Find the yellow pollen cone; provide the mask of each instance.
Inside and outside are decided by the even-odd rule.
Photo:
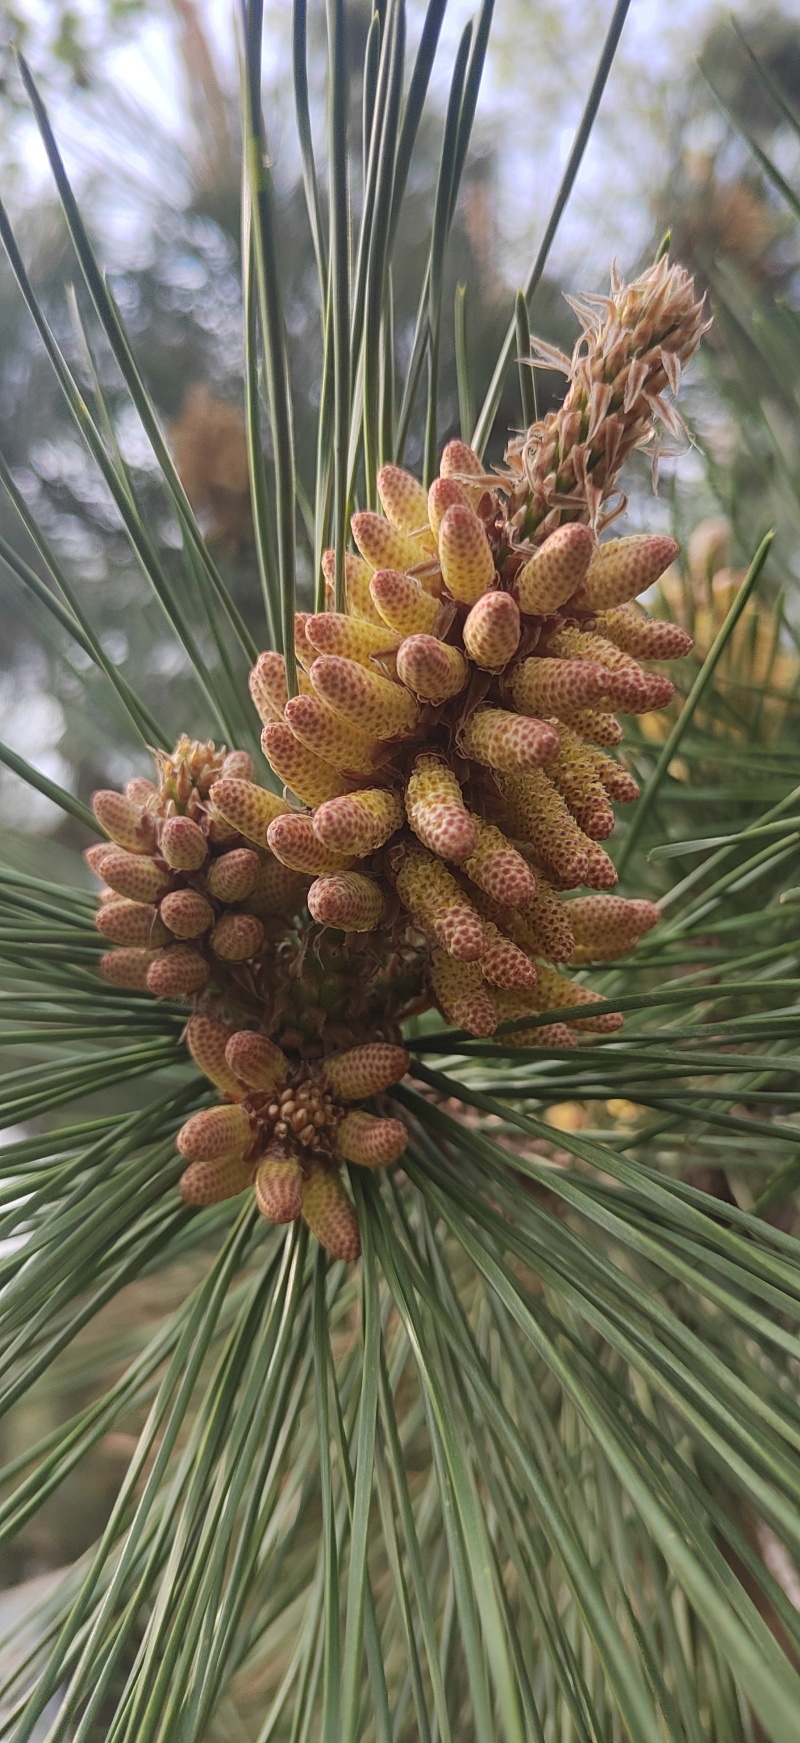
[[[439,530],[439,556],[444,582],[453,598],[462,603],[472,605],[493,585],[495,573],[494,557],[482,522],[471,509],[455,505],[447,510]]]
[[[238,912],[224,915],[219,919],[210,935],[209,944],[215,955],[221,960],[233,962],[249,961],[260,949],[264,939],[264,927],[261,920],[251,913]]]
[[[467,491],[454,478],[440,477],[433,481],[428,494],[428,516],[431,528],[438,542],[438,538],[443,518],[449,508],[455,505],[468,508],[473,506]]]
[[[354,1209],[346,1195],[337,1171],[312,1161],[302,1192],[302,1216],[310,1230],[324,1249],[335,1259],[351,1262],[358,1258],[361,1248],[357,1218]]]
[[[440,465],[440,473],[442,477],[459,479],[473,507],[477,507],[487,487],[484,481],[484,468],[478,455],[465,442],[455,439],[447,444],[442,454]],[[470,481],[473,477],[478,481],[473,485]]]
[[[318,807],[313,818],[313,830],[324,846],[333,852],[360,857],[376,850],[394,835],[406,819],[401,796],[388,789],[375,788],[363,790],[330,800]]]
[[[250,1119],[244,1109],[234,1104],[205,1109],[191,1116],[181,1128],[177,1136],[176,1145],[180,1154],[190,1161],[214,1161],[224,1156],[244,1156],[252,1142],[252,1131]]]
[[[670,536],[640,534],[612,540],[598,546],[593,555],[581,591],[579,602],[582,610],[604,610],[626,603],[645,591],[663,574],[678,553],[679,547]]]
[[[362,556],[373,571],[389,568],[407,572],[426,560],[427,553],[420,542],[404,533],[398,531],[383,517],[370,511],[361,511],[352,516],[351,525],[355,542]]]
[[[481,669],[492,672],[502,672],[515,653],[519,643],[521,631],[519,608],[509,593],[492,591],[483,595],[471,609],[463,627],[464,645],[471,660]]]
[[[370,667],[373,657],[391,653],[398,646],[399,636],[389,628],[371,624],[365,620],[330,611],[307,619],[306,634],[313,653],[340,655]]]
[[[267,845],[267,830],[273,819],[288,814],[289,808],[286,803],[264,789],[249,781],[222,779],[212,786],[210,796],[211,804],[215,812],[236,831],[261,846]]]
[[[225,1201],[240,1194],[250,1185],[251,1169],[238,1157],[222,1157],[212,1160],[192,1162],[181,1174],[179,1185],[181,1196],[186,1203],[198,1208],[202,1208]]]
[[[286,705],[285,718],[295,736],[313,753],[339,770],[356,774],[369,772],[380,757],[381,747],[376,736],[359,730],[316,696],[292,698]]]
[[[225,1048],[225,1058],[229,1068],[239,1080],[250,1088],[264,1091],[272,1089],[275,1084],[285,1079],[289,1068],[287,1058],[279,1047],[267,1037],[254,1031],[240,1030],[228,1035]]]
[[[440,757],[424,754],[417,757],[406,788],[406,813],[412,829],[424,846],[441,858],[461,862],[474,851],[477,840],[476,825],[465,807],[459,783],[447,764]]]
[[[191,939],[200,936],[214,924],[215,915],[212,906],[201,894],[191,889],[182,889],[171,892],[165,896],[161,904],[160,914],[165,927],[176,937]]]
[[[201,955],[188,947],[177,944],[158,951],[148,970],[146,982],[148,990],[156,997],[183,999],[201,991],[209,981],[211,972],[209,965]]]
[[[266,1220],[279,1224],[285,1224],[295,1221],[302,1214],[303,1172],[297,1160],[268,1156],[259,1165],[256,1171],[254,1183],[254,1193],[259,1212]]]
[[[403,636],[434,631],[442,615],[441,603],[429,594],[413,577],[392,569],[381,569],[373,575],[370,582],[370,593],[380,616],[392,630]]]
[[[314,806],[349,791],[349,783],[332,765],[316,755],[296,737],[287,722],[271,722],[263,728],[261,740],[263,751],[274,772],[290,791],[306,804]]]
[[[307,902],[311,915],[319,924],[345,931],[369,932],[375,930],[380,923],[384,908],[384,891],[377,882],[359,873],[346,871],[323,875],[317,878],[308,891]]]
[[[405,688],[349,660],[336,656],[319,656],[312,667],[311,677],[316,693],[330,708],[362,733],[389,738],[406,733],[412,729],[418,717],[418,706]]]
[[[492,1001],[488,994],[486,984],[478,964],[456,961],[443,950],[435,948],[431,957],[431,982],[436,1000],[447,1020],[477,1037],[488,1037],[495,1031],[497,1019]]]
[[[241,1101],[244,1092],[241,1085],[226,1059],[226,1048],[232,1032],[228,1026],[206,1015],[198,1014],[190,1019],[185,1032],[185,1038],[191,1055],[204,1075],[226,1095],[236,1101]]]
[[[338,1129],[336,1140],[336,1152],[345,1160],[359,1166],[376,1168],[392,1165],[408,1146],[408,1131],[401,1121],[391,1118],[378,1118],[368,1113],[354,1110],[346,1115]]]
[[[410,1058],[405,1048],[389,1043],[378,1042],[362,1044],[325,1060],[325,1073],[328,1084],[338,1100],[345,1102],[361,1100],[384,1091],[404,1077],[409,1068]]]
[[[465,686],[469,677],[469,665],[462,652],[427,634],[415,634],[402,641],[397,654],[397,673],[402,683],[421,701],[437,705],[457,695]]]
[[[351,857],[335,853],[324,847],[315,833],[311,817],[307,815],[293,814],[275,820],[269,830],[269,846],[281,863],[296,871],[300,871],[313,875],[349,869],[352,862]]]
[[[234,903],[245,899],[255,887],[259,868],[258,856],[251,849],[239,848],[221,855],[213,862],[206,875],[206,886],[210,895],[219,901]]]
[[[594,548],[594,542],[588,528],[580,523],[570,523],[555,530],[518,573],[515,580],[515,589],[521,611],[527,614],[546,615],[555,611],[573,595],[586,576]]]
[[[475,817],[476,845],[474,851],[462,866],[471,881],[493,899],[512,907],[520,907],[533,900],[536,890],[536,881],[533,873],[525,860],[497,827]]]

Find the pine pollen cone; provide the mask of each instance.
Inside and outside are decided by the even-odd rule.
[[[655,443],[657,422],[681,434],[673,396],[707,322],[688,275],[665,258],[629,286],[612,274],[610,295],[573,305],[584,329],[571,358],[537,341],[533,360],[567,376],[564,404],[510,443],[503,467],[490,472],[464,441],[448,442],[429,490],[400,466],[382,466],[376,481],[381,510],[353,514],[353,550],[322,555],[329,610],[296,615],[296,683],[278,651],[261,653],[249,678],[271,785],[261,784],[248,753],[181,738],[171,754],[157,752],[155,775],[93,796],[100,840],[85,856],[102,887],[96,925],[108,945],[98,970],[112,986],[188,1006],[187,1047],[221,1101],[190,1116],[178,1135],[183,1200],[200,1208],[252,1189],[260,1215],[277,1224],[302,1219],[331,1256],[351,1261],[360,1250],[357,1216],[344,1184],[344,1165],[380,1169],[401,1156],[407,1135],[401,1120],[352,1105],[389,1089],[409,1066],[399,1038],[406,1015],[432,1005],[456,1028],[486,1038],[502,1026],[503,1046],[570,1047],[586,1032],[611,1032],[622,1019],[590,1010],[598,996],[580,978],[585,967],[630,952],[660,917],[653,903],[617,896],[615,864],[606,849],[617,805],[636,800],[637,782],[618,758],[623,716],[664,708],[675,689],[662,665],[691,651],[687,633],[637,603],[672,563],[679,547],[664,533],[607,536],[620,507],[619,471],[632,449]]]
[[[252,1189],[258,1210],[269,1223],[288,1223],[302,1217],[317,1240],[335,1259],[357,1259],[360,1247],[357,1216],[342,1181],[342,1162],[374,1170],[392,1164],[403,1154],[408,1138],[406,1126],[396,1118],[376,1115],[350,1104],[384,1093],[405,1075],[410,1059],[402,1046],[382,1042],[361,1044],[314,1064],[290,1059],[271,1039],[255,1030],[233,1030],[222,1021],[200,1014],[190,1019],[186,1039],[195,1062],[228,1100],[193,1114],[177,1133],[177,1151],[187,1163],[180,1178],[180,1192],[186,1204],[202,1209]]]
[[[540,1023],[553,997],[564,1008],[564,985],[573,985],[575,1004],[589,1002],[588,988],[555,975],[553,963],[583,964],[629,950],[653,921],[651,905],[610,895],[618,877],[604,843],[614,828],[614,805],[636,799],[636,781],[612,754],[623,734],[616,717],[665,707],[675,691],[669,676],[642,663],[680,658],[692,645],[678,625],[653,621],[636,602],[673,562],[679,547],[665,533],[602,536],[619,509],[618,473],[631,450],[655,439],[656,421],[677,433],[682,427],[673,402],[682,372],[708,323],[688,275],[665,258],[629,286],[612,274],[610,295],[574,305],[584,330],[571,359],[537,343],[534,361],[563,369],[568,381],[564,405],[510,444],[504,469],[486,473],[481,458],[462,441],[449,442],[430,490],[399,466],[383,466],[376,481],[381,510],[352,516],[353,550],[344,554],[345,609],[297,619],[302,671],[299,696],[289,699],[279,655],[262,655],[250,682],[263,719],[282,724],[265,728],[264,749],[293,809],[268,823],[265,840],[279,862],[312,878],[307,903],[317,925],[342,934],[412,939],[427,963],[428,995],[447,1020],[475,1035],[488,1035],[507,1018],[512,993],[517,1018],[535,1014],[542,1045],[571,1045],[581,1024]],[[332,550],[322,560],[330,586],[338,565]],[[569,898],[582,885],[597,896]]]

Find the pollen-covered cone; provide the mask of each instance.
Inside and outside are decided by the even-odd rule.
[[[703,312],[682,269],[663,262],[628,287],[614,279],[611,296],[582,311],[586,335],[569,362],[565,406],[508,451],[509,473],[486,474],[479,456],[458,440],[447,445],[430,491],[396,465],[383,468],[377,482],[383,512],[353,515],[354,552],[347,555],[347,611],[298,618],[297,635],[312,693],[285,700],[280,731],[268,723],[262,744],[275,773],[308,808],[277,816],[267,827],[266,842],[282,864],[312,877],[307,904],[319,926],[339,932],[348,948],[371,934],[409,943],[426,955],[430,995],[448,1019],[484,1036],[503,1018],[502,988],[538,1014],[549,990],[570,1003],[540,964],[587,961],[629,948],[642,927],[605,920],[600,933],[579,938],[571,931],[562,891],[612,891],[617,871],[602,844],[614,829],[614,805],[636,799],[636,782],[611,754],[622,736],[614,714],[644,714],[667,705],[674,688],[662,664],[687,652],[691,641],[673,623],[653,621],[635,602],[668,568],[678,547],[663,533],[599,539],[599,509],[626,455],[652,435],[654,417],[678,427],[668,399],[703,330]],[[263,655],[252,678],[257,698],[270,668],[270,708],[280,698],[275,656]],[[576,986],[574,1005],[586,1002],[587,990]],[[300,748],[316,759],[308,772]]]
[[[282,799],[257,784],[250,755],[181,738],[171,755],[156,753],[156,780],[136,776],[122,794],[108,790],[94,794],[93,809],[108,841],[89,849],[85,858],[108,892],[96,915],[97,929],[117,948],[100,957],[100,974],[113,984],[148,991],[156,997],[193,1003],[210,995],[232,999],[243,992],[242,969],[251,976],[251,997],[276,941],[285,933],[305,891],[305,883],[290,876],[268,849],[266,837],[270,823],[290,809]]]
[[[409,1054],[399,1045],[381,1042],[359,1044],[313,1064],[282,1050],[270,1036],[256,1029],[234,1030],[218,1019],[196,1015],[188,1025],[187,1038],[194,1060],[228,1100],[191,1115],[175,1139],[179,1153],[189,1163],[178,1183],[184,1201],[201,1209],[252,1189],[258,1210],[267,1222],[283,1224],[303,1218],[312,1233],[333,1257],[352,1261],[360,1252],[357,1219],[341,1178],[342,1162],[373,1170],[391,1165],[405,1151],[408,1135],[403,1121],[351,1106],[354,1102],[382,1094],[404,1077],[409,1065]]]

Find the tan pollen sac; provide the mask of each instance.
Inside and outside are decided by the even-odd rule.
[[[349,791],[350,783],[338,770],[307,748],[295,734],[287,722],[271,722],[263,728],[261,739],[264,754],[273,771],[289,790],[304,803],[312,807]]]
[[[496,1038],[502,1046],[548,1049],[574,1048],[577,1044],[577,1039],[568,1024],[559,1022],[515,1029]],[[491,996],[496,1026],[537,1015],[541,1007],[536,1002],[534,996],[509,989],[492,989]]]
[[[537,969],[524,950],[511,939],[504,935],[492,921],[485,920],[484,925],[488,941],[488,947],[480,960],[481,971],[486,981],[495,986],[524,989],[535,986],[537,981]]]
[[[442,454],[440,464],[440,473],[443,478],[456,478],[461,484],[472,507],[477,507],[488,486],[481,460],[468,444],[459,439],[453,439],[446,446]],[[470,482],[474,478],[476,483]]]
[[[233,963],[249,961],[259,952],[264,940],[264,927],[262,921],[251,913],[237,912],[223,915],[215,925],[209,939],[211,949],[220,960]]]
[[[337,1170],[313,1160],[302,1187],[302,1217],[319,1243],[333,1258],[346,1262],[354,1262],[359,1256],[361,1248],[357,1217],[353,1207],[346,1195]]]
[[[289,1069],[287,1057],[280,1048],[266,1036],[251,1030],[239,1030],[229,1034],[225,1043],[225,1056],[226,1064],[237,1080],[251,1089],[267,1091],[286,1078]]]
[[[220,773],[223,778],[233,778],[251,780],[254,774],[254,767],[253,760],[247,751],[233,750],[225,755],[221,766]]]
[[[558,755],[548,766],[548,775],[561,794],[579,825],[591,839],[606,840],[614,829],[614,816],[603,786],[598,777],[594,755],[590,747],[585,747],[577,734],[563,733]]]
[[[303,1184],[303,1171],[296,1159],[267,1153],[257,1167],[254,1182],[254,1195],[259,1212],[266,1220],[280,1225],[290,1223],[298,1219],[302,1212]]]
[[[296,738],[310,751],[339,770],[354,775],[369,773],[381,758],[381,745],[377,736],[360,730],[337,713],[317,696],[293,697],[286,705],[285,718]]]
[[[147,971],[146,981],[147,989],[157,998],[184,999],[202,991],[211,977],[210,965],[199,953],[184,945],[173,945],[157,952]]]
[[[449,508],[456,505],[461,507],[470,508],[474,506],[466,490],[454,478],[440,477],[433,481],[428,492],[428,516],[431,529],[438,543],[438,538],[443,518]]]
[[[143,809],[153,809],[157,806],[159,798],[158,790],[152,781],[146,777],[136,776],[129,780],[125,786],[125,795],[134,805]]]
[[[510,593],[491,591],[481,597],[471,609],[463,625],[464,644],[470,659],[482,670],[497,673],[503,671],[516,652],[521,634],[519,608]]]
[[[552,962],[569,962],[575,948],[575,941],[566,917],[567,907],[544,877],[538,874],[535,898],[524,908],[513,908],[482,895],[478,900],[480,910],[529,955],[538,959],[543,957]]]
[[[402,683],[422,702],[439,705],[454,697],[464,689],[469,677],[468,662],[460,650],[426,634],[414,634],[401,642],[397,655],[397,674]]]
[[[385,464],[377,474],[378,494],[386,517],[397,531],[414,536],[429,552],[436,553],[436,540],[428,525],[427,493],[419,481],[404,469],[392,464]]]
[[[155,824],[151,814],[120,793],[113,790],[99,790],[92,795],[92,809],[97,820],[103,830],[117,846],[132,854],[148,854],[156,845]]]
[[[635,598],[656,582],[678,554],[679,547],[675,540],[665,535],[639,534],[606,541],[595,548],[576,605],[581,610],[603,611],[622,605]]]
[[[383,1092],[402,1079],[409,1069],[410,1057],[405,1048],[390,1043],[379,1042],[362,1044],[325,1060],[325,1076],[336,1098],[344,1102],[357,1101]]]
[[[361,857],[377,850],[395,834],[405,820],[405,810],[400,795],[388,789],[371,788],[330,800],[319,806],[313,817],[314,832],[325,847],[336,853]]]
[[[165,930],[177,937],[188,939],[197,938],[210,929],[215,919],[214,909],[204,896],[192,889],[181,889],[170,892],[163,898],[160,911]]]
[[[235,779],[222,779],[214,783],[210,794],[212,808],[232,829],[262,847],[267,845],[267,830],[273,820],[288,813],[289,808],[284,801],[252,782]]]
[[[387,627],[380,627],[364,620],[331,611],[308,618],[305,625],[312,661],[316,654],[331,654],[354,660],[369,667],[374,658],[391,654],[398,646],[400,637]]]
[[[520,713],[532,715],[555,714],[561,717],[574,711],[607,700],[612,687],[611,675],[598,660],[572,655],[560,637],[549,642],[547,658],[537,655],[523,661],[513,670],[508,683],[509,694]],[[563,646],[566,657],[559,657]]]
[[[133,947],[124,947],[104,953],[99,959],[98,968],[102,977],[108,984],[130,990],[143,991],[148,989],[148,976],[150,969],[160,952],[145,948]]]
[[[348,870],[352,864],[352,857],[332,852],[323,846],[314,831],[312,819],[309,815],[294,813],[276,819],[270,826],[268,833],[268,845],[282,864],[293,870],[316,876],[324,873]]]
[[[420,541],[396,530],[381,516],[370,511],[359,511],[351,517],[351,525],[354,539],[359,551],[371,570],[394,569],[406,572],[427,561],[428,554]]]
[[[443,859],[460,863],[474,852],[477,842],[476,825],[465,806],[458,781],[442,757],[423,753],[417,757],[407,784],[405,800],[408,822],[423,846]]]
[[[670,660],[686,656],[693,647],[692,637],[678,624],[668,620],[654,620],[628,605],[599,613],[595,621],[597,631],[606,639],[637,659]]]
[[[382,620],[374,605],[370,592],[370,578],[373,567],[355,553],[347,552],[344,557],[346,614],[380,625]],[[334,603],[336,554],[333,549],[327,549],[322,555],[322,567],[326,585],[327,603],[332,607]]]
[[[181,1174],[179,1184],[180,1194],[185,1203],[196,1208],[203,1208],[226,1201],[239,1195],[249,1187],[251,1179],[251,1169],[238,1156],[192,1162]]]
[[[170,876],[150,858],[142,855],[135,855],[120,849],[106,848],[101,861],[102,873],[95,871],[117,895],[139,903],[150,903],[158,900],[171,886]],[[89,853],[94,854],[95,850],[90,848]],[[94,862],[91,869],[97,870]]]
[[[559,709],[559,722],[570,727],[586,742],[599,747],[615,748],[622,742],[624,734],[622,726],[610,712],[589,708]]]
[[[356,1165],[373,1169],[389,1166],[401,1156],[408,1144],[408,1131],[401,1121],[391,1118],[379,1118],[358,1109],[347,1113],[338,1130],[336,1138],[336,1152],[343,1159]]]
[[[533,900],[536,892],[536,880],[532,871],[523,857],[497,827],[473,816],[476,838],[475,850],[463,863],[462,868],[473,883],[493,899],[514,908],[523,906]]]
[[[311,676],[316,694],[337,714],[362,733],[388,738],[405,735],[415,727],[419,712],[418,705],[403,685],[395,683],[351,661],[338,656],[319,656],[313,666]]]
[[[296,661],[301,668],[307,671],[313,662],[316,651],[312,644],[308,639],[307,630],[311,614],[304,612],[296,611],[294,621],[294,646]]]
[[[232,850],[219,856],[210,866],[206,875],[206,888],[211,896],[220,902],[235,903],[244,900],[254,890],[258,876],[259,866],[258,855],[251,849],[241,848]]]
[[[94,915],[95,928],[112,943],[125,946],[156,948],[169,940],[170,935],[166,926],[161,923],[158,912],[154,906],[122,899],[108,901]]]
[[[307,901],[312,918],[320,924],[348,932],[372,932],[379,926],[385,906],[384,891],[376,881],[356,872],[346,871],[319,876],[308,890]]]
[[[645,712],[654,705],[649,701],[653,676],[644,672],[637,661],[610,642],[592,632],[582,631],[571,625],[565,625],[548,636],[546,654],[555,656],[561,664],[573,667],[577,671],[605,671],[607,686],[603,699],[610,708],[625,713]],[[600,695],[580,697],[579,705],[600,700]],[[554,700],[552,706],[555,712],[561,712],[559,703]],[[546,666],[550,663],[549,657],[538,662]],[[537,664],[536,660],[525,662],[526,666]]]
[[[612,860],[597,841],[586,839],[586,868],[583,881],[588,888],[599,891],[605,891],[614,888],[618,881],[618,874]]]
[[[521,836],[532,843],[536,851],[566,887],[575,887],[585,881],[589,841],[573,818],[564,800],[542,770],[529,770],[524,773],[500,776],[499,783]]]
[[[377,611],[387,626],[399,636],[434,632],[443,614],[440,601],[427,592],[414,577],[389,568],[375,572],[370,581],[370,592]]]
[[[633,950],[643,935],[659,922],[661,915],[657,905],[647,900],[624,898],[601,894],[576,899],[566,905],[576,943],[572,959],[573,963],[610,960]]]
[[[507,710],[482,707],[469,717],[460,735],[459,744],[462,754],[495,771],[510,772],[536,768],[551,761],[559,749],[558,731],[549,723],[539,719],[514,714]]]
[[[250,693],[260,719],[263,725],[282,719],[288,696],[285,662],[282,654],[272,651],[261,653],[249,676]],[[300,670],[298,674],[298,686],[300,694],[311,694],[312,687],[306,674]]]
[[[226,1048],[232,1034],[229,1026],[207,1015],[201,1013],[193,1016],[186,1025],[185,1037],[190,1054],[204,1075],[225,1095],[234,1101],[242,1101],[244,1092],[242,1085],[226,1059]]]
[[[579,983],[574,982],[547,965],[541,966],[536,995],[541,1000],[539,1008],[544,1011],[575,1006],[589,1006],[602,1001],[602,995]],[[604,1013],[592,1017],[569,1017],[569,1026],[577,1029],[597,1033],[613,1033],[621,1027],[623,1020],[621,1013]]]
[[[449,1021],[476,1037],[485,1038],[492,1035],[497,1025],[496,1012],[478,963],[456,961],[442,949],[434,949],[431,954],[430,972],[432,988],[438,1004]]]
[[[461,603],[471,606],[493,586],[495,575],[495,562],[483,523],[472,509],[453,505],[445,514],[439,530],[439,558],[444,582],[452,597]]]
[[[447,952],[461,961],[476,961],[482,957],[487,947],[487,934],[478,912],[452,876],[438,859],[420,849],[409,849],[404,855],[396,874],[397,891],[401,901],[422,930],[432,935]]]
[[[177,1135],[176,1146],[180,1154],[190,1161],[210,1162],[229,1157],[243,1158],[252,1145],[253,1129],[247,1112],[239,1105],[225,1105],[204,1109],[191,1116],[184,1124]]]
[[[586,577],[594,549],[594,542],[588,527],[577,521],[556,529],[518,572],[515,578],[514,587],[520,610],[529,615],[547,615],[556,611],[576,592]]]

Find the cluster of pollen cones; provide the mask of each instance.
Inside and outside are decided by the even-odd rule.
[[[663,260],[640,279],[578,309],[584,330],[571,361],[560,359],[571,380],[563,407],[510,446],[507,471],[490,475],[464,441],[449,442],[429,491],[398,465],[382,466],[376,484],[383,512],[356,512],[335,595],[336,554],[322,560],[334,610],[296,616],[297,693],[289,695],[284,658],[262,653],[249,678],[267,760],[284,789],[283,800],[256,782],[248,756],[181,741],[171,758],[159,757],[159,781],[95,796],[95,812],[112,844],[89,850],[90,863],[107,886],[96,923],[115,946],[100,965],[109,980],[196,1005],[187,1036],[194,1057],[229,1102],[194,1116],[180,1134],[184,1194],[194,1204],[229,1196],[253,1181],[260,1210],[275,1222],[302,1215],[328,1250],[349,1258],[358,1249],[357,1226],[338,1174],[339,1159],[374,1167],[396,1160],[405,1142],[401,1123],[345,1110],[346,1102],[386,1090],[404,1072],[407,1057],[397,1043],[402,1016],[433,1001],[448,1020],[482,1038],[510,1021],[509,1041],[569,1047],[582,1029],[607,1032],[622,1020],[591,1009],[598,995],[560,970],[623,955],[659,917],[654,904],[612,896],[617,872],[602,844],[615,826],[612,805],[636,799],[636,782],[612,754],[624,736],[618,717],[664,708],[674,691],[662,664],[688,652],[691,638],[676,623],[652,621],[634,602],[666,571],[678,548],[666,535],[599,538],[616,510],[608,505],[620,464],[632,449],[654,441],[656,419],[677,427],[672,392],[704,326],[687,274]],[[545,1021],[558,1008],[576,1011],[568,1023]]]

